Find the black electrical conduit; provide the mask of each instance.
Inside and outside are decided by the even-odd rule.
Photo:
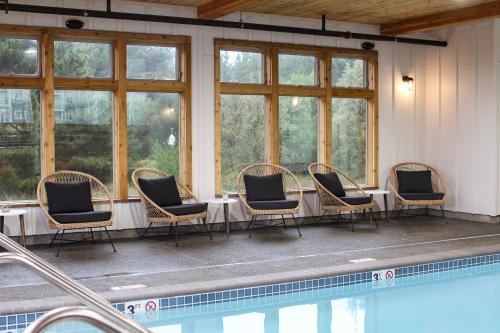
[[[337,31],[322,29],[315,29],[275,25],[228,21],[168,16],[139,14],[137,13],[111,12],[109,5],[106,11],[91,10],[59,7],[30,5],[9,3],[0,3],[0,10],[5,11],[60,15],[125,20],[191,25],[228,28],[276,32],[291,33],[309,35],[335,37],[358,39],[363,40],[382,41],[434,46],[447,47],[447,41],[430,40],[390,36],[350,32]]]

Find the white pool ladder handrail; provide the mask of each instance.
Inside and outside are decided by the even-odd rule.
[[[114,328],[121,328],[118,332],[129,333],[151,333],[151,332],[116,309],[107,301],[103,298],[77,282],[53,266],[1,233],[0,234],[0,246],[9,252],[0,253],[0,264],[9,263],[18,264],[32,271],[63,291],[72,296],[95,314],[93,321],[105,318],[109,322],[100,324],[110,327],[109,323],[112,323]],[[73,312],[69,311],[72,315],[78,315],[78,311],[73,307]],[[88,316],[89,312],[81,313],[82,317]],[[61,310],[61,313],[67,313]],[[57,319],[60,319],[58,314]]]

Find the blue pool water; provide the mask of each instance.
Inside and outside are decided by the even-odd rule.
[[[433,273],[420,276],[400,278],[393,283],[378,285],[367,283],[344,287],[330,288],[230,302],[164,310],[154,315],[138,314],[136,318],[154,332],[171,333],[314,333],[332,332],[339,333],[379,333],[395,332],[402,333],[443,332],[457,333],[468,332],[500,332],[500,266],[495,264],[478,267],[460,269],[449,272]]]
[[[396,332],[400,333],[445,332],[461,333],[468,332],[500,332],[500,264],[496,263],[441,272],[402,277],[388,281],[363,283],[339,287],[318,289],[232,301],[167,309],[152,313],[137,314],[133,317],[154,332],[163,333],[324,333],[381,333]],[[49,332],[98,332],[78,324],[65,323],[53,328]]]

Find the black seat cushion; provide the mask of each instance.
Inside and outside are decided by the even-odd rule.
[[[203,203],[195,203],[191,204],[180,204],[182,205],[167,206],[161,208],[172,214],[177,216],[186,215],[197,214],[206,211],[206,207],[207,205]]]
[[[346,196],[344,197],[339,197],[339,199],[350,205],[359,205],[368,204],[372,202],[372,199],[368,196]]]
[[[254,209],[259,210],[272,210],[291,209],[295,208],[299,205],[297,200],[272,200],[270,201],[247,201],[248,205]]]
[[[141,189],[147,197],[160,207],[182,205],[182,201],[180,196],[174,176],[168,176],[159,178],[151,179],[138,178],[138,182]]]
[[[110,219],[112,215],[110,211],[88,211],[84,212],[63,213],[51,214],[52,217],[58,222],[63,224],[93,222],[106,221]]]
[[[285,200],[286,198],[283,188],[283,178],[281,173],[271,175],[263,176],[244,175],[244,180],[246,191],[246,197],[247,201],[262,201]]]
[[[88,180],[83,182],[64,183],[46,182],[44,184],[47,197],[48,209],[49,214],[83,212],[93,211],[94,209],[92,204],[90,184]]]
[[[401,197],[407,200],[442,200],[444,197],[444,193],[399,193]]]
[[[433,193],[432,180],[432,174],[430,170],[420,171],[403,171],[399,170],[397,171],[398,185],[399,183],[398,190],[399,193]]]
[[[344,197],[346,194],[342,184],[336,172],[330,172],[332,173],[325,174],[319,173],[315,173],[314,176],[318,181],[322,185],[330,192],[334,195],[338,197]]]

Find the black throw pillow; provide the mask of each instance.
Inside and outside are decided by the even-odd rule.
[[[244,175],[244,179],[246,191],[246,197],[247,201],[259,201],[282,200],[286,199],[283,188],[283,178],[281,173],[271,175],[263,176]]]
[[[398,188],[399,193],[433,193],[432,180],[432,174],[430,170],[420,171],[403,171],[400,170],[396,171],[399,185]]]
[[[46,182],[44,184],[47,197],[49,214],[68,213],[85,212],[94,211],[91,196],[90,182],[85,181],[83,182],[64,183]]]
[[[314,176],[326,189],[334,195],[338,197],[345,197],[346,193],[340,180],[336,172],[330,172],[332,173],[325,174],[319,173],[315,173]]]
[[[180,196],[174,176],[161,177],[163,178],[150,179],[138,178],[138,182],[141,189],[147,197],[160,207],[178,205],[182,205],[182,201]]]

